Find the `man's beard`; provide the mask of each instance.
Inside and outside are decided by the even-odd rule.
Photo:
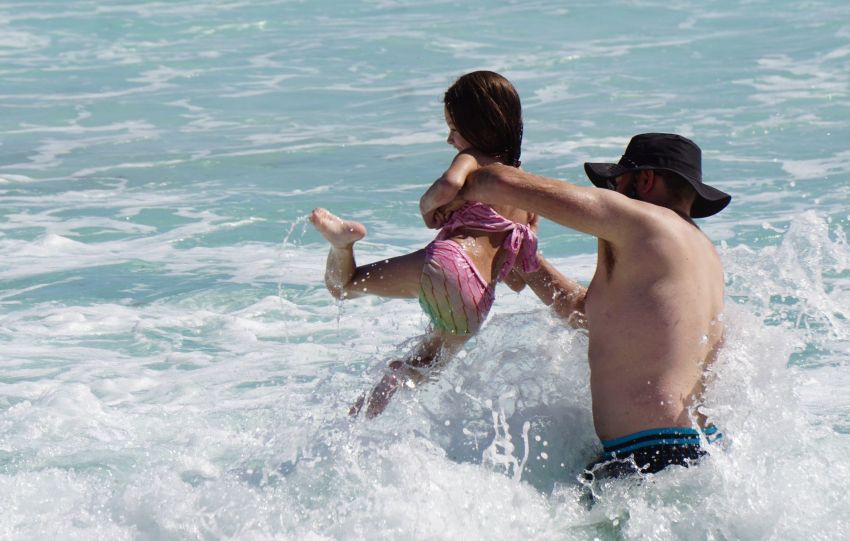
[[[632,199],[640,201],[641,199],[638,194],[634,181],[632,181],[628,187],[624,190],[623,194]]]

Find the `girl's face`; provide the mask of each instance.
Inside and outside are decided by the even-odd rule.
[[[458,152],[463,151],[468,149],[472,146],[456,129],[447,110],[444,110],[445,119],[449,132],[447,139],[447,143],[454,147]]]

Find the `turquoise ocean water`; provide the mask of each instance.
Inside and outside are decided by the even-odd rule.
[[[0,539],[847,539],[850,531],[850,245],[850,6],[842,0],[488,2],[275,0],[20,0],[0,6]],[[363,298],[337,305],[321,283],[327,246],[304,219],[316,205],[364,222],[370,232],[357,251],[361,262],[407,253],[431,240],[417,213],[418,197],[452,158],[442,117],[441,94],[457,76],[473,69],[495,69],[513,80],[524,101],[526,124],[523,166],[532,172],[585,184],[583,161],[617,158],[632,133],[675,130],[703,146],[705,178],[735,196],[729,209],[700,223],[717,244],[727,272],[727,345],[713,371],[703,407],[727,437],[698,468],[669,470],[644,483],[613,482],[592,510],[579,503],[576,475],[598,450],[590,418],[585,335],[564,328],[532,295],[502,289],[485,330],[434,382],[402,395],[375,422],[348,422],[347,405],[426,323],[415,301]],[[540,248],[567,274],[587,282],[595,262],[594,240],[543,222]]]

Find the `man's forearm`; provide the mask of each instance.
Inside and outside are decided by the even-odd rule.
[[[517,207],[567,226],[576,228],[574,223],[575,207],[582,203],[583,190],[569,183],[535,175],[517,168],[497,164],[477,169],[468,176],[459,196],[466,200],[478,201],[489,205]]]
[[[535,175],[517,168],[501,165],[492,165],[478,169],[470,174],[459,194],[463,199],[478,201],[491,205],[517,207],[546,218],[554,222],[611,241],[622,228],[622,215],[612,211],[611,196],[615,199],[622,196],[609,191],[577,186],[568,182]]]

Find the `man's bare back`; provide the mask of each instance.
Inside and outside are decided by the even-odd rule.
[[[585,311],[590,340],[588,355],[590,366],[592,396],[606,398],[593,401],[594,422],[599,439],[607,440],[652,428],[693,426],[690,409],[702,392],[704,367],[711,361],[722,336],[723,274],[719,258],[712,244],[697,227],[668,208],[646,205],[646,211],[656,215],[648,222],[655,231],[645,233],[645,239],[619,246],[600,240],[597,270],[586,292]]]

